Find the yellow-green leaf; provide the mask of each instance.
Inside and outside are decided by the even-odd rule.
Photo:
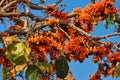
[[[29,62],[29,56],[31,49],[24,44],[25,43],[20,42],[18,43],[13,43],[8,46],[6,50],[6,53],[5,54],[8,60],[11,60],[9,61],[15,65],[20,65],[26,63],[28,60]]]
[[[116,65],[115,71],[113,77],[116,78],[120,77],[120,62],[117,62]]]
[[[53,70],[52,65],[46,62],[41,62],[38,64],[38,68],[44,73],[49,72],[52,70]]]

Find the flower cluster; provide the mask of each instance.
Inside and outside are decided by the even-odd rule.
[[[55,5],[51,5],[47,6],[46,10],[46,14],[48,14],[55,17],[56,18],[60,18],[58,19],[64,20],[69,22],[70,21],[67,16],[68,16],[68,12],[64,12],[58,11]]]
[[[110,52],[112,50],[112,46],[108,44],[103,44],[105,45],[102,44],[98,46],[93,46],[92,50],[93,48],[94,57],[93,55],[93,60],[92,61],[96,63],[97,62],[101,59],[105,57],[107,57],[107,56]]]
[[[115,70],[115,67],[107,65],[108,66],[105,66],[106,67],[108,67],[104,69],[104,66],[105,64],[100,64],[98,68],[98,71],[95,73],[91,75],[90,74],[89,80],[101,80],[101,77],[103,73],[104,77],[110,76],[112,73],[112,76]]]
[[[92,47],[90,47],[92,44],[87,38],[82,36],[77,36],[79,37],[76,37],[70,40],[67,45],[66,48],[66,54],[69,58],[71,60],[75,60],[76,61],[78,60],[82,61],[88,56],[91,51],[92,53]]]
[[[112,46],[108,44],[103,44],[105,45],[102,44],[98,46],[99,45],[96,45],[91,41],[85,37],[81,36],[77,36],[79,37],[75,37],[71,39],[70,40],[67,45],[66,48],[66,55],[68,56],[70,60],[75,60],[75,61],[79,60],[82,61],[87,57],[92,54],[94,55],[93,58],[93,62],[97,62],[101,59],[105,57],[107,57],[107,56],[110,52],[112,48]]]
[[[78,14],[79,15],[74,18],[73,19],[73,23],[77,26],[84,30],[85,31],[89,33],[89,32],[93,31],[93,26],[98,24],[99,22],[100,21],[104,19],[105,17],[106,19],[106,16],[113,14],[118,15],[119,11],[118,10],[114,5],[112,1],[108,0],[102,0],[101,2],[97,1],[95,4],[91,4],[87,5],[85,9],[77,8],[74,9],[72,13],[74,14]]]
[[[57,42],[61,42],[61,45],[64,46],[65,46],[66,40],[65,34],[60,30],[59,29],[55,31],[57,32],[54,33],[54,38],[55,38]]]
[[[47,60],[46,55],[49,53],[51,57],[51,59],[55,59],[59,58],[60,55],[63,49],[63,47],[60,42],[57,42],[50,32],[45,33],[44,34],[42,33],[38,36],[34,36],[33,38],[29,38],[28,40],[30,44],[30,46],[34,53],[34,57],[41,60]]]
[[[21,26],[20,25],[16,25],[14,26],[10,26],[8,27],[10,31],[11,30],[20,30],[21,28]]]
[[[59,21],[59,20],[54,17],[50,18],[47,22],[46,20],[45,25],[52,26],[52,27],[56,27]]]
[[[108,57],[108,58],[111,63],[115,63],[120,61],[120,52],[115,52],[117,53],[111,53]]]

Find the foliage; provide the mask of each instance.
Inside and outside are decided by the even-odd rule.
[[[0,65],[2,65],[3,66],[2,71],[2,76],[3,80],[9,79],[16,80],[17,74],[19,72],[25,71],[25,77],[24,74],[19,74],[23,79],[24,77],[28,80],[48,80],[52,79],[52,76],[56,74],[58,78],[62,79],[66,79],[66,78],[69,74],[69,67],[68,62],[69,64],[72,60],[77,61],[81,63],[87,58],[91,55],[94,57],[92,59],[93,63],[98,63],[98,69],[95,74],[90,75],[89,80],[101,80],[101,75],[103,75],[107,77],[111,75],[115,78],[120,77],[120,48],[119,43],[113,43],[110,38],[110,37],[115,36],[120,36],[120,24],[119,11],[115,5],[114,6],[114,2],[119,2],[116,0],[101,0],[91,1],[95,3],[92,3],[87,5],[84,9],[82,8],[74,8],[72,12],[70,13],[66,12],[61,8],[65,6],[61,3],[63,1],[61,0],[56,0],[55,4],[50,4],[45,6],[43,5],[47,2],[44,0],[40,0],[39,3],[35,3],[30,0],[1,0],[0,3],[0,18],[1,24],[5,24],[9,23],[12,25],[9,25],[7,30],[0,33],[0,41],[2,44],[2,48],[0,48]],[[99,36],[91,36],[90,32],[94,32],[94,27],[98,25],[101,21],[104,21],[104,26],[107,30],[109,28],[109,24],[113,24],[115,27],[115,32],[107,35]],[[36,16],[36,13],[33,13],[32,10],[39,11],[42,13],[38,15],[40,16]],[[102,39],[106,39],[107,41],[102,43]],[[41,16],[43,17],[38,17]]]
[[[39,71],[37,66],[34,65],[32,66],[33,65],[29,66],[28,67],[26,71],[26,79],[29,80],[40,80],[39,77]]]
[[[57,59],[55,63],[56,69],[56,73],[59,78],[63,79],[67,76],[68,72],[69,69],[68,64],[64,57],[60,57],[58,61]]]
[[[18,65],[23,64],[29,61],[29,57],[28,56],[30,53],[30,48],[26,47],[27,46],[23,44],[25,43],[13,43],[9,45],[6,49],[6,53],[5,54],[8,60],[10,60],[11,63],[15,65]]]

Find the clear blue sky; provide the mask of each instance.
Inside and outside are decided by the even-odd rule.
[[[72,72],[75,79],[78,80],[87,80],[89,79],[89,75],[95,73],[97,69],[97,64],[94,64],[92,61],[92,56],[91,56],[88,58],[82,63],[72,61],[69,65],[70,65],[70,68]],[[88,4],[90,3],[90,0],[63,0],[63,2],[61,2],[66,4],[66,8],[65,11],[71,12],[74,8],[78,7],[82,7],[83,8]],[[112,33],[114,28],[111,24],[108,29],[108,30],[105,29],[102,22],[97,26],[96,25],[94,32],[90,34],[93,35],[98,36],[106,34]],[[102,77],[102,80],[120,80],[120,78],[116,79],[113,79],[111,76],[107,78]],[[56,1],[57,0],[46,0],[48,5],[49,4],[50,4]],[[120,0],[117,0],[117,3],[114,4],[120,9]],[[112,38],[113,41],[120,41],[120,38]],[[0,23],[1,28],[0,31],[4,30],[2,29],[6,30],[5,29],[4,25],[1,25]],[[33,0],[31,1],[39,2],[39,0]],[[19,77],[18,80],[21,80]],[[39,15],[38,13],[35,14]],[[6,26],[9,24],[5,25]],[[1,75],[0,77],[1,79]]]

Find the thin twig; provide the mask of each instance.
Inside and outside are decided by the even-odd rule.
[[[31,18],[32,20],[36,20],[38,22],[45,21],[45,19],[43,18],[39,18],[41,17],[35,16],[35,15],[31,13],[19,12],[7,12],[9,13],[2,11],[0,13],[1,18],[2,17],[10,17],[15,16],[13,17],[18,16],[27,16]]]
[[[87,38],[97,45],[98,45],[98,43],[92,39],[91,35],[86,32],[83,30],[79,28],[72,24],[65,21],[60,20],[59,22],[62,24],[63,24],[67,25],[76,30],[82,35],[86,36]]]
[[[54,5],[58,5],[61,1],[62,3],[62,0],[57,0],[54,4]]]
[[[2,6],[3,2],[5,1],[3,0],[0,2],[0,6]]]
[[[106,36],[106,39],[112,44],[113,44],[114,47],[118,50],[120,50],[120,48],[109,39],[110,38]]]
[[[95,0],[91,0],[91,3],[94,4],[95,4]]]
[[[69,40],[70,38],[70,37],[67,32],[65,32],[60,26],[59,28],[68,38]]]
[[[27,16],[25,19],[24,23],[24,27],[22,28],[26,29],[28,25],[28,21],[29,17]],[[26,13],[30,13],[30,9],[27,5]],[[30,1],[32,0],[28,0]]]
[[[21,0],[15,0],[11,2],[4,6],[2,9],[6,10],[8,8],[12,5],[18,2],[23,1]]]
[[[29,0],[26,0],[25,2],[29,8],[36,10],[43,10],[47,7],[45,6],[40,6],[36,5],[38,6],[32,4]]]
[[[115,32],[115,33],[105,35],[101,36],[100,36],[96,38],[97,40],[104,39],[107,37],[118,36],[116,35],[120,36],[120,33],[119,32]]]

